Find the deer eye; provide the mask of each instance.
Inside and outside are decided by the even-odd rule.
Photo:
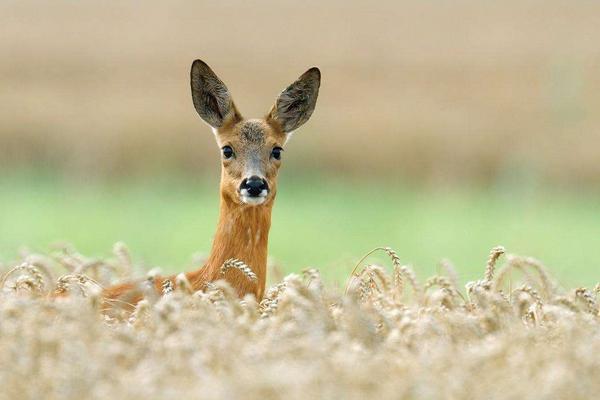
[[[281,152],[284,150],[280,147],[276,147],[272,149],[271,155],[274,159],[279,160],[281,159]]]
[[[224,158],[226,159],[230,159],[233,157],[234,153],[232,147],[228,146],[224,146],[222,149],[222,153]]]

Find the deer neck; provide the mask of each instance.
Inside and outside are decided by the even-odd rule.
[[[256,206],[243,205],[233,201],[222,191],[220,205],[220,213],[212,248],[203,271],[205,281],[211,281],[222,278],[221,267],[225,261],[232,258],[241,260],[253,270],[257,277],[257,282],[252,282],[239,270],[230,270],[225,274],[225,278],[238,294],[240,297],[253,292],[258,299],[262,298],[266,282],[266,270],[268,247],[268,238],[271,221],[271,215],[274,197],[270,199],[268,203]]]

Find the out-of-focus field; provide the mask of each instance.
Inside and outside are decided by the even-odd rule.
[[[322,178],[318,181],[293,177],[284,173],[280,178],[278,198],[274,209],[269,252],[284,273],[297,272],[307,267],[318,267],[328,282],[344,282],[360,256],[376,246],[390,246],[396,249],[405,263],[411,263],[420,275],[431,275],[439,270],[439,262],[446,257],[456,265],[463,283],[479,276],[488,249],[500,243],[515,252],[525,252],[544,261],[560,282],[569,285],[591,285],[597,281],[600,256],[600,211],[596,195],[558,192],[527,187],[520,190],[498,187],[487,190],[418,190],[408,187],[389,187],[356,181],[351,183]],[[25,245],[32,251],[48,252],[62,240],[71,243],[83,253],[98,257],[107,257],[115,241],[124,241],[130,248],[137,262],[149,267],[160,266],[165,273],[190,269],[193,253],[208,253],[214,231],[218,210],[217,182],[178,180],[168,176],[145,180],[102,183],[75,182],[58,178],[16,175],[0,180],[0,260],[16,259],[18,250]]]
[[[72,174],[105,175],[173,169],[193,174],[216,165],[213,138],[192,109],[187,72],[194,57],[206,60],[227,83],[243,113],[251,117],[265,114],[279,92],[309,66],[319,64],[323,73],[323,83],[315,116],[292,143],[295,154],[288,159],[290,169],[317,170],[384,178],[395,182],[401,178],[438,184],[463,180],[489,182],[499,179],[520,180],[532,178],[577,184],[600,182],[600,3],[592,1],[377,1],[288,2],[271,0],[262,2],[220,1],[125,2],[119,1],[79,2],[4,1],[0,5],[0,85],[0,166],[4,169],[19,165],[62,168]]]

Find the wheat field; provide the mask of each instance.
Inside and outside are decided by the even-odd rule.
[[[455,267],[444,263],[443,274],[422,281],[390,248],[374,249],[389,258],[387,265],[369,264],[369,254],[358,263],[344,288],[325,286],[315,268],[291,275],[272,285],[262,302],[250,297],[238,300],[224,281],[215,282],[201,291],[191,294],[184,279],[158,293],[150,290],[132,314],[121,313],[118,302],[106,311],[100,297],[100,287],[137,274],[126,246],[118,242],[113,257],[104,260],[90,259],[67,247],[50,254],[22,254],[20,260],[4,265],[0,301],[0,399],[137,399],[141,398],[272,399],[342,398],[347,399],[593,399],[599,391],[600,318],[597,297],[600,287],[568,289],[558,286],[542,263],[532,258],[506,254],[502,247],[493,248],[487,261],[482,260],[481,279],[458,287]],[[49,299],[47,294],[57,289],[70,292],[68,297]],[[140,283],[151,282],[156,270]]]

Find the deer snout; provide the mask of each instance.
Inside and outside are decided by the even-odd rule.
[[[266,180],[260,177],[255,175],[245,179],[241,182],[240,189],[240,193],[242,196],[255,197],[266,197],[268,193],[269,189],[268,184]]]

